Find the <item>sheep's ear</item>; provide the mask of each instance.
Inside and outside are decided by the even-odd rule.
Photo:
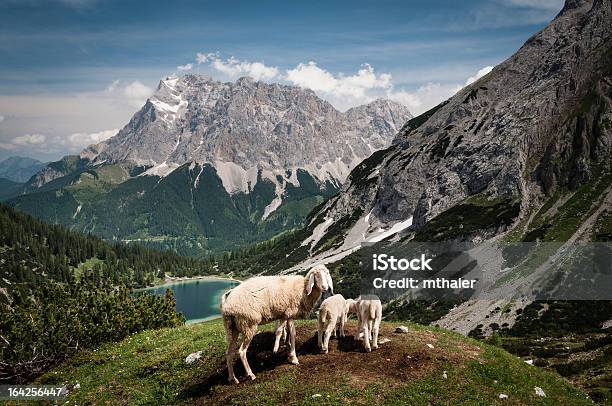
[[[332,295],[333,295],[333,282],[328,270],[325,270],[324,274],[327,281],[328,286]]]
[[[315,277],[314,272],[310,272],[309,275],[309,279],[307,289],[307,295],[310,295],[314,286],[315,282]]]

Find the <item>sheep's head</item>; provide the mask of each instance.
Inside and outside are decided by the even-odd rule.
[[[322,265],[316,265],[307,273],[306,278],[308,281],[307,290],[307,294],[310,295],[315,284],[322,293],[329,289],[333,295],[333,283],[329,271],[326,266]]]

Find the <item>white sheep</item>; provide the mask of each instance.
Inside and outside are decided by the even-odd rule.
[[[239,383],[234,373],[233,362],[237,351],[247,374],[252,379],[256,379],[248,363],[246,354],[251,341],[257,331],[258,325],[280,320],[282,325],[286,321],[289,332],[290,351],[288,357],[290,363],[298,364],[295,347],[295,326],[293,320],[306,317],[323,292],[329,289],[333,294],[333,283],[328,269],[323,265],[317,265],[308,272],[305,277],[297,275],[275,276],[263,276],[251,278],[225,293],[221,298],[221,313],[223,317],[228,345],[226,356],[229,382]],[[240,334],[243,340],[238,344]]]
[[[318,321],[318,344],[320,349],[327,354],[329,341],[331,335],[336,333],[336,328],[339,327],[339,335],[344,338],[344,331],[345,315],[344,311],[345,305],[345,298],[340,294],[336,294],[324,300],[319,308]]]
[[[358,315],[358,302],[359,298],[357,299],[350,299],[350,298],[345,300],[344,313],[344,317],[346,321],[347,319],[349,314],[354,314]]]
[[[356,299],[352,299],[350,298],[345,300],[344,313],[344,319],[345,325],[350,314],[354,314],[357,315],[358,320],[356,332],[354,336],[355,340],[359,340],[361,338],[359,333],[359,325],[360,327],[358,304],[360,299],[359,297]]]
[[[363,334],[364,345],[367,352],[371,352],[371,348],[378,349],[378,337],[382,314],[382,305],[380,299],[374,295],[368,295],[357,300],[358,316],[358,330],[356,336],[356,340]],[[372,341],[372,346],[370,346],[370,341]]]

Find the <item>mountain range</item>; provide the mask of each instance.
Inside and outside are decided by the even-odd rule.
[[[612,8],[609,0],[567,1],[563,9],[549,25],[534,35],[512,56],[495,67],[491,72],[424,114],[407,121],[388,148],[376,152],[353,170],[339,192],[310,214],[308,224],[263,252],[254,250],[229,267],[269,273],[300,271],[318,263],[326,263],[338,281],[336,290],[350,297],[359,293],[361,264],[365,253],[380,253],[389,245],[401,246],[413,242],[447,242],[493,247],[493,258],[500,258],[501,268],[487,275],[493,286],[506,286],[505,296],[489,300],[443,303],[422,307],[406,298],[388,307],[404,316],[476,336],[490,336],[502,326],[510,332],[524,310],[537,305],[515,295],[522,283],[549,279],[556,268],[575,260],[571,255],[576,244],[604,243],[608,266],[612,233]],[[562,312],[555,305],[530,315],[532,325],[541,319],[575,319],[588,304],[563,304]],[[508,262],[504,255],[504,246],[522,243],[532,250],[525,257],[533,266],[525,268]],[[580,321],[600,328],[609,316],[594,313]],[[565,281],[551,280],[556,290],[562,289]],[[551,328],[563,330],[562,323]]]
[[[0,162],[0,177],[18,183],[23,183],[29,180],[31,176],[32,176],[42,169],[45,165],[44,163],[32,158],[14,156],[6,159]]]
[[[504,233],[522,220],[528,220],[551,200],[573,193],[585,184],[601,181],[608,185],[612,144],[612,54],[610,1],[569,1],[551,24],[533,36],[511,57],[498,65],[488,74],[429,111],[407,122],[394,139],[392,146],[371,156],[354,169],[339,194],[328,201],[313,218],[321,223],[308,244],[312,247],[331,230],[341,236],[333,246],[347,248],[381,234],[381,230],[423,232],[458,208],[468,205],[495,206],[495,210],[471,236],[469,229],[439,230],[436,239],[458,235],[464,238],[488,238]],[[346,241],[355,227],[360,228],[360,238]],[[471,215],[480,216],[475,210]]]
[[[462,243],[491,255],[493,267],[477,275],[505,289],[505,295],[486,300],[423,301],[403,296],[385,302],[385,318],[435,325],[499,345],[520,356],[529,356],[533,365],[551,368],[585,388],[594,400],[609,401],[611,300],[534,300],[521,295],[522,283],[549,278],[555,269],[569,270],[576,244],[601,244],[600,255],[610,264],[612,233],[612,6],[611,0],[568,0],[554,20],[489,73],[430,110],[412,119],[405,107],[383,99],[341,113],[307,89],[243,79],[225,84],[197,75],[165,78],[145,105],[117,135],[76,155],[46,165],[15,192],[7,203],[40,218],[112,240],[136,241],[193,255],[205,255],[268,240],[210,260],[215,272],[240,277],[256,274],[299,273],[321,262],[329,266],[334,282],[334,291],[353,298],[362,292],[362,259],[389,248],[424,242]],[[528,251],[517,260],[505,248],[526,243]],[[573,288],[568,279],[552,280],[553,291]]]
[[[95,234],[109,240],[135,241],[161,248],[170,248],[184,254],[199,255],[223,251],[270,238],[301,225],[310,210],[334,194],[354,167],[374,152],[389,146],[394,136],[411,116],[407,108],[390,100],[378,99],[368,104],[341,112],[309,90],[293,86],[258,82],[246,77],[231,83],[222,83],[203,76],[191,74],[162,80],[154,94],[119,133],[104,142],[86,148],[79,156],[69,156],[47,165],[29,180],[9,204],[47,221],[64,225],[78,231]]]

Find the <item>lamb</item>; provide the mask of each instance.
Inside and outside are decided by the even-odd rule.
[[[239,382],[234,373],[233,362],[237,351],[247,374],[251,380],[256,379],[247,361],[247,351],[251,341],[257,331],[258,325],[280,320],[282,325],[286,322],[289,334],[289,341],[290,349],[288,357],[289,362],[293,364],[299,364],[296,354],[295,345],[295,330],[294,319],[306,317],[323,292],[329,289],[333,294],[333,283],[328,269],[323,265],[317,265],[309,270],[305,277],[297,275],[275,276],[262,276],[251,278],[225,293],[221,298],[221,313],[223,317],[228,345],[226,352],[226,359],[228,370],[228,380],[235,383]],[[238,346],[240,335],[242,339]]]
[[[328,346],[330,337],[333,331],[335,336],[336,327],[339,326],[339,335],[344,338],[344,331],[345,315],[344,311],[345,305],[345,298],[340,294],[336,294],[324,300],[320,307],[318,317],[318,344],[322,351],[326,354],[328,353]]]
[[[382,314],[382,305],[380,299],[374,295],[369,295],[364,298],[360,297],[357,302],[358,314],[358,324],[359,328],[357,334],[357,338],[363,334],[364,344],[366,351],[370,352],[371,348],[378,349],[378,337]],[[372,340],[372,346],[370,346],[370,340]]]
[[[350,298],[345,300],[344,312],[344,316],[345,320],[347,319],[349,314],[358,314],[358,304],[359,298],[357,299],[350,299]]]
[[[343,317],[344,317],[345,324],[350,314],[356,314],[358,318],[358,326],[354,338],[359,341],[360,337],[359,326],[360,324],[359,319],[359,315],[358,304],[360,299],[359,297],[356,299],[350,299],[350,298],[345,300],[344,313]]]

